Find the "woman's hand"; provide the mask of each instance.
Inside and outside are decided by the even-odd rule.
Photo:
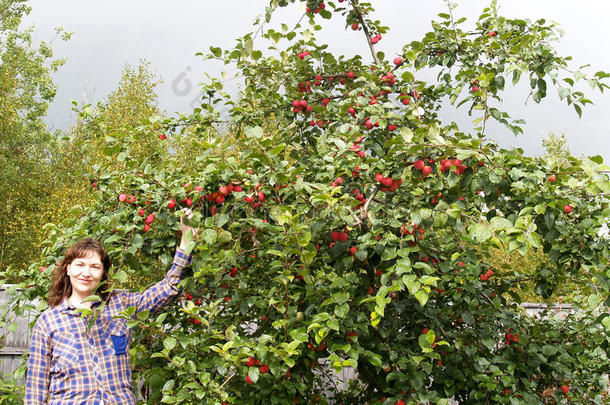
[[[180,228],[182,233],[180,245],[180,248],[190,254],[190,250],[192,250],[193,244],[191,243],[197,240],[198,229],[196,229],[186,223],[185,222],[184,218],[186,215],[187,221],[193,216],[191,209],[183,209],[184,214],[180,218]]]

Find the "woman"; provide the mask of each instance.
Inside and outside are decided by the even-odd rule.
[[[111,263],[102,245],[97,241],[89,238],[79,241],[68,250],[63,260],[55,270],[48,300],[50,307],[41,314],[36,323],[32,333],[26,383],[25,404],[136,404],[129,355],[130,330],[126,327],[126,320],[115,318],[121,311],[134,306],[137,312],[147,310],[154,312],[168,303],[179,294],[178,285],[182,279],[182,269],[192,262],[192,256],[186,255],[187,232],[196,232],[193,228],[185,224],[181,218],[182,237],[180,245],[176,250],[172,266],[163,280],[141,293],[95,291],[106,280]],[[95,308],[102,302],[85,299],[97,293],[104,303],[94,325],[89,329],[86,319],[80,316],[79,308]]]

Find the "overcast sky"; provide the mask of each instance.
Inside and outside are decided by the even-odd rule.
[[[164,82],[158,89],[160,107],[169,113],[192,111],[199,94],[197,84],[205,79],[205,75],[218,76],[226,66],[194,56],[196,52],[208,50],[209,46],[232,47],[237,37],[251,30],[254,18],[263,12],[269,0],[238,0],[230,2],[197,0],[168,1],[152,0],[108,0],[95,2],[88,0],[29,0],[33,10],[26,23],[35,24],[37,40],[53,41],[57,57],[67,57],[68,61],[54,77],[58,89],[57,96],[49,111],[48,123],[51,128],[67,129],[74,121],[70,100],[96,103],[116,88],[125,64],[135,65],[143,58],[148,59]],[[573,108],[560,103],[554,89],[549,91],[550,97],[539,105],[530,101],[526,106],[527,89],[523,87],[507,92],[503,108],[515,118],[522,117],[527,121],[525,135],[517,137],[502,127],[492,126],[488,133],[503,146],[521,146],[530,155],[542,153],[541,138],[551,132],[566,134],[573,155],[602,155],[606,164],[610,161],[610,92],[589,94],[595,105],[585,110],[580,121]],[[541,18],[559,22],[566,33],[557,47],[561,55],[573,55],[574,68],[589,63],[593,72],[600,70],[610,71],[610,55],[608,51],[610,2],[606,0],[584,0],[580,2],[543,0],[499,0],[502,14],[511,17],[536,19]],[[430,29],[430,20],[440,12],[447,12],[443,0],[414,1],[373,0],[376,11],[374,16],[392,29],[376,46],[388,55],[399,53],[403,44],[420,37]],[[324,29],[317,38],[329,44],[331,50],[350,56],[358,53],[371,58],[361,33],[345,31],[338,17],[324,24]],[[490,1],[462,0],[454,13],[474,21]],[[299,6],[281,10],[272,22],[294,24],[301,17]],[[464,118],[465,110],[457,113],[448,108],[444,113],[447,119],[457,120],[465,129],[469,127],[471,118]],[[75,33],[68,43],[55,39],[54,29],[57,25]]]

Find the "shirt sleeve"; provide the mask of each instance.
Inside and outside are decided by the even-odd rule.
[[[172,301],[180,292],[178,285],[183,279],[183,268],[192,263],[192,255],[187,256],[186,252],[179,248],[177,248],[171,267],[163,279],[149,288],[142,292],[136,293],[126,293],[127,302],[127,306],[134,306],[137,312],[148,310],[153,313]]]
[[[25,395],[24,400],[24,405],[47,404],[47,399],[50,380],[50,372],[51,354],[52,350],[48,324],[42,315],[36,322],[32,332],[27,370]]]

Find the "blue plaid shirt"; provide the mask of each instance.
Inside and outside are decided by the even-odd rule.
[[[44,311],[38,319],[33,329],[28,364],[24,404],[55,404],[59,405],[94,404],[136,404],[129,353],[129,346],[131,331],[127,328],[125,319],[113,318],[132,305],[137,311],[148,310],[155,312],[168,303],[179,294],[178,285],[183,278],[182,269],[192,262],[192,256],[187,256],[183,250],[177,248],[172,266],[163,280],[140,293],[117,291],[113,293],[92,328],[87,329],[87,322],[66,299],[61,304]]]

